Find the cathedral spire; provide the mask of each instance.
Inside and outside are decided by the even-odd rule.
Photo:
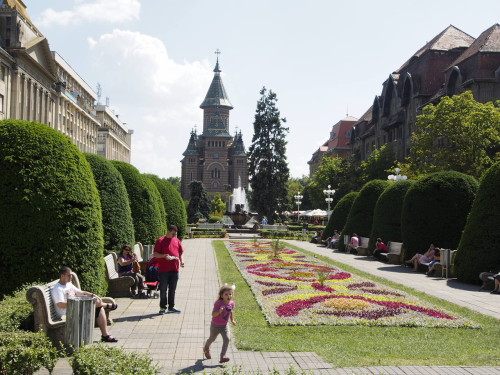
[[[229,109],[234,109],[230,101],[226,92],[220,76],[220,70],[218,57],[221,52],[217,49],[214,53],[217,55],[215,68],[214,69],[214,77],[205,98],[203,102],[199,107],[203,109],[218,106],[225,107]]]

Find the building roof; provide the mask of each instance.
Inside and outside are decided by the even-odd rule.
[[[198,137],[196,131],[192,131],[188,145],[184,153],[183,154],[184,156],[193,155],[199,155],[198,144]]]
[[[438,51],[447,51],[459,48],[467,48],[474,42],[474,38],[452,25],[450,25],[421,48],[408,60],[396,71],[401,72],[416,59],[420,58],[425,53],[431,50]]]
[[[476,54],[483,52],[484,53],[500,53],[500,25],[496,23],[481,34],[451,65],[449,68],[458,65],[462,62]]]
[[[226,108],[232,109],[233,107],[229,99],[220,76],[221,71],[219,67],[218,57],[214,71],[214,77],[204,100],[200,106],[203,109],[208,107],[217,106],[228,107]]]
[[[232,155],[235,156],[246,156],[245,146],[244,145],[241,130],[240,132],[235,134],[235,138],[232,147],[233,147],[233,151]]]

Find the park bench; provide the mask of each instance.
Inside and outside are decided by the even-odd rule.
[[[108,284],[108,290],[111,297],[131,297],[131,291],[130,289],[135,282],[134,278],[130,276],[119,276],[117,269],[117,257],[116,253],[112,252],[104,257],[106,268],[106,277]]]
[[[65,336],[65,328],[66,324],[65,320],[59,317],[56,312],[54,303],[51,294],[51,289],[60,281],[58,279],[43,285],[34,286],[28,289],[26,296],[27,300],[33,305],[34,311],[34,330],[36,331],[43,330],[54,345],[58,347],[60,342],[64,342]],[[73,285],[80,289],[80,283],[77,274],[72,273],[72,281]],[[107,297],[103,297],[102,299],[104,303],[115,303],[114,299]],[[112,324],[112,320],[109,317],[109,310],[105,309],[106,316],[108,325]]]
[[[389,241],[387,245],[389,250],[387,253],[380,253],[381,259],[387,258],[388,263],[393,264],[401,264],[402,262],[403,250],[403,243],[399,242]]]
[[[357,254],[366,256],[370,254],[368,254],[369,238],[363,237],[359,237],[359,244],[356,248]]]
[[[263,230],[278,231],[287,231],[288,229],[287,225],[270,225],[266,224],[261,226]]]
[[[221,223],[198,223],[197,226],[197,228],[202,229],[223,229],[223,226],[225,226]]]
[[[454,273],[454,263],[456,252],[457,250],[444,249],[440,249],[440,261],[436,263],[434,268],[437,273],[441,272],[441,277],[446,278],[451,277]],[[424,267],[426,273],[429,269],[430,262],[425,263],[421,263],[418,267]]]

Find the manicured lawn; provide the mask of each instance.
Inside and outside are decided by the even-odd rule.
[[[239,325],[235,327],[236,345],[241,350],[270,351],[314,351],[337,367],[388,365],[471,365],[477,366],[490,365],[500,365],[500,330],[499,321],[395,283],[378,278],[324,257],[320,257],[326,262],[371,280],[399,289],[479,323],[483,329],[431,328],[336,326],[269,326],[249,287],[232,260],[223,241],[213,241],[215,249],[222,281],[236,284],[235,300],[237,304],[235,315]]]

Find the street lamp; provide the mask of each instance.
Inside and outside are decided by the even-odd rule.
[[[330,218],[330,205],[333,201],[333,198],[330,197],[335,193],[335,189],[331,189],[331,185],[328,185],[328,189],[323,190],[323,193],[328,197],[324,199],[327,203],[328,207],[327,216],[328,214],[328,221]]]
[[[302,196],[300,193],[299,191],[295,196],[294,194],[295,202],[297,205],[297,209],[299,216],[300,214],[300,205],[303,198],[303,194]]]
[[[396,174],[394,175],[392,174],[388,176],[388,180],[395,182],[407,180],[407,176],[405,175],[400,175],[400,168],[396,168],[394,169]]]

